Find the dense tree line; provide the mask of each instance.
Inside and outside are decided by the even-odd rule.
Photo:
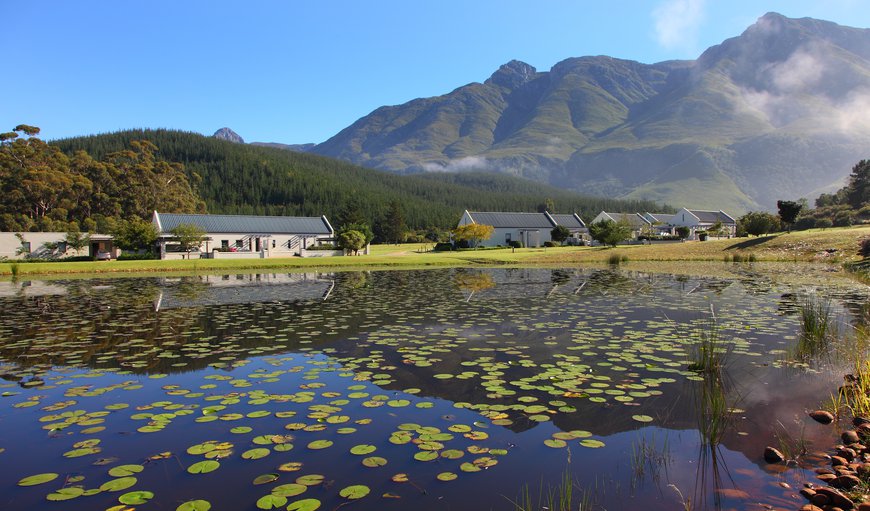
[[[13,131],[0,134],[0,193],[4,199],[0,203],[0,230],[11,231],[109,231],[120,219],[135,217],[146,218],[154,208],[169,208],[182,212],[204,211],[205,206],[194,190],[197,175],[185,172],[181,165],[157,158],[157,147],[149,141],[131,141],[125,146],[106,153],[98,160],[81,149],[66,153],[38,138],[39,128],[20,124]]]
[[[378,235],[390,240],[396,237],[392,224],[398,222],[413,230],[454,228],[464,209],[490,211],[535,211],[550,198],[558,212],[578,212],[583,218],[592,218],[604,209],[632,211],[661,210],[661,206],[648,201],[618,201],[584,196],[506,176],[484,173],[398,175],[364,168],[330,158],[273,148],[232,143],[193,133],[170,130],[130,130],[108,134],[61,140],[51,143],[68,155],[83,150],[97,159],[129,146],[133,141],[146,140],[158,147],[161,159],[182,164],[211,213],[314,216],[325,214],[339,228],[343,222],[337,220],[348,202],[357,202],[361,215],[359,220],[371,226],[380,226]],[[157,208],[170,212],[167,206]]]
[[[81,231],[119,232],[132,221],[148,221],[152,211],[274,215],[327,216],[339,227],[344,224],[373,226],[382,240],[398,241],[404,228],[423,232],[454,227],[464,209],[490,211],[537,211],[546,205],[551,211],[576,212],[589,219],[605,208],[629,211],[662,210],[656,204],[642,201],[618,201],[588,197],[510,177],[484,173],[399,175],[367,169],[329,158],[271,148],[231,143],[192,133],[167,130],[132,130],[45,143],[37,137],[40,129],[20,124],[14,131],[0,134],[0,191],[5,199],[0,204],[0,231]]]

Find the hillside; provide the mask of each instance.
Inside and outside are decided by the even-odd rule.
[[[378,108],[310,151],[368,166],[400,173],[481,170],[495,171],[596,195],[625,198],[642,198],[699,208],[717,207],[736,213],[759,208],[773,209],[777,199],[809,197],[841,186],[852,165],[865,156],[870,127],[870,30],[846,27],[813,19],[792,19],[770,12],[741,34],[705,51],[697,60],[646,64],[604,56],[569,58],[542,72],[518,60],[505,64],[482,83],[470,83],[442,96],[414,100],[404,104]]]
[[[465,209],[504,211],[533,211],[548,198],[554,201],[558,212],[579,212],[585,218],[591,218],[604,208],[631,211],[662,209],[651,202],[622,202],[583,196],[544,185],[493,173],[439,174],[404,176],[364,168],[326,157],[274,148],[235,143],[193,133],[167,130],[130,130],[115,133],[59,140],[51,143],[69,154],[82,149],[98,159],[111,152],[126,149],[133,140],[148,140],[159,148],[157,156],[169,161],[182,163],[198,193],[212,213],[316,216],[323,214],[334,219],[349,200],[358,198],[363,213],[372,223],[385,212],[390,201],[397,201],[404,207],[407,226],[420,229],[430,227],[453,228]]]

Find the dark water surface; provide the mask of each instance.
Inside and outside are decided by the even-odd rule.
[[[534,509],[541,509],[539,495],[571,481],[575,509],[675,509],[691,499],[692,509],[797,509],[799,485],[814,478],[807,457],[786,466],[767,466],[761,457],[765,445],[810,443],[810,450],[828,450],[837,432],[806,419],[806,411],[818,408],[837,387],[849,361],[828,351],[799,345],[798,309],[809,292],[829,299],[844,329],[865,318],[866,287],[805,289],[749,272],[737,279],[678,277],[613,270],[449,270],[211,276],[0,283],[0,509],[103,510],[151,491],[135,509],[174,510],[188,500],[207,499],[215,510],[256,510],[258,500],[274,492],[287,500],[279,509],[335,509],[346,502],[353,509],[465,510],[510,509],[528,493]],[[727,350],[723,372],[714,376],[689,370],[698,338],[709,333],[711,315],[715,315],[721,347]],[[47,472],[59,477],[35,486],[19,486],[20,479]],[[187,469],[209,459],[219,462],[216,470],[195,475]],[[261,485],[253,481],[264,474],[276,474]]]

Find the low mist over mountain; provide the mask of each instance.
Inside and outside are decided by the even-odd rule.
[[[544,73],[518,60],[505,64],[483,83],[471,83],[444,95],[377,109],[310,151],[394,172],[444,172],[486,170],[524,177],[589,194],[636,199],[648,199],[691,207],[723,209],[737,213],[750,209],[773,208],[777,199],[810,198],[841,185],[855,161],[868,157],[870,134],[870,30],[851,28],[809,18],[792,19],[770,12],[740,35],[708,49],[696,61],[669,61],[650,65],[603,56],[566,59]]]

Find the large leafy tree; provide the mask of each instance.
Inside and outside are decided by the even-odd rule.
[[[803,208],[803,204],[800,202],[779,200],[777,203],[778,213],[780,221],[788,227],[790,233],[791,228]]]
[[[188,259],[191,251],[198,248],[206,240],[206,232],[199,226],[192,224],[186,224],[182,223],[170,230],[174,240],[179,244],[180,250],[186,252]]]
[[[381,227],[382,234],[385,241],[393,243],[400,243],[407,227],[405,223],[404,210],[401,204],[396,199],[389,203],[387,212],[383,219]]]
[[[846,199],[849,205],[855,209],[859,209],[870,201],[870,160],[860,160],[852,169],[846,189]]]
[[[359,231],[351,229],[341,231],[337,239],[338,246],[344,250],[353,252],[355,256],[358,255],[359,251],[366,246],[366,238],[365,234]]]
[[[571,234],[569,229],[562,225],[558,225],[551,230],[551,238],[552,240],[561,244],[570,237]]]
[[[590,237],[600,243],[614,247],[619,243],[628,239],[631,237],[631,228],[627,221],[623,221],[615,222],[611,220],[603,220],[589,225]]]
[[[779,221],[778,217],[766,212],[750,212],[739,218],[738,223],[747,234],[758,236],[776,231],[779,226]]]
[[[112,232],[115,245],[124,250],[149,250],[153,247],[158,235],[157,229],[152,223],[136,218],[131,218],[129,220],[118,222]]]

